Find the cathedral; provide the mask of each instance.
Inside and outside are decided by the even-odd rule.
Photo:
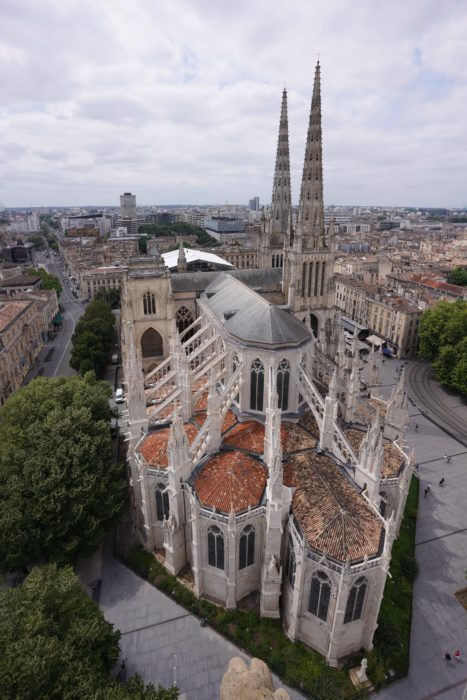
[[[287,108],[287,92],[283,92],[271,208],[262,221],[260,269],[188,272],[181,245],[177,275],[171,273],[160,256],[130,260],[122,292],[122,349],[134,525],[143,547],[158,556],[172,575],[183,573],[194,593],[232,610],[247,596],[256,597],[261,616],[281,619],[286,634],[323,654],[331,666],[360,648],[371,650],[394,541],[403,515],[414,460],[405,449],[407,402],[404,375],[386,403],[378,397],[378,355],[371,353],[364,382],[357,341],[348,349],[334,306],[333,271],[335,248],[333,220],[325,227],[323,197],[320,66],[316,65],[297,220],[292,219]]]

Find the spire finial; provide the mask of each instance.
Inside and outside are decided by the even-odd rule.
[[[282,95],[280,119],[276,156],[271,208],[269,233],[270,239],[268,244],[272,247],[281,246],[286,235],[291,207],[290,163],[289,148],[288,123],[287,92],[285,86]]]

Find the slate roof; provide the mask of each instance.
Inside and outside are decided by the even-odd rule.
[[[226,273],[237,279],[238,279],[257,291],[280,291],[281,287],[282,272],[282,268],[265,268],[263,269],[254,269],[230,270]],[[176,292],[197,291],[202,291],[219,275],[219,271],[210,271],[208,272],[193,272],[181,273],[171,276],[172,291]]]
[[[219,453],[207,461],[194,481],[194,486],[200,501],[203,506],[216,509],[227,514],[232,510],[236,513],[258,506],[261,501],[267,481],[267,469],[257,460],[243,452],[235,450]]]
[[[243,283],[226,273],[220,273],[216,279],[207,287],[202,297],[226,330],[237,339],[246,343],[264,347],[296,347],[310,340],[310,333],[304,324],[286,311],[267,301]]]
[[[298,454],[290,458],[284,468],[284,484],[295,488],[292,500],[292,511],[302,532],[310,547],[338,561],[356,560],[378,555],[381,549],[383,530],[382,523],[330,457],[311,452]]]

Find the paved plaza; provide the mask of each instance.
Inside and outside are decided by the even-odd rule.
[[[377,700],[461,700],[467,680],[467,613],[455,599],[454,591],[467,586],[467,448],[449,436],[420,413],[419,407],[410,405],[410,422],[407,438],[409,445],[415,447],[421,486],[416,541],[416,554],[419,565],[419,573],[415,583],[411,644],[410,668],[408,677],[376,695]],[[102,578],[100,604],[106,618],[122,631],[121,648],[130,674],[137,672],[148,682],[169,686],[175,682],[189,700],[218,700],[221,678],[232,656],[249,657],[209,627],[201,627],[200,621],[113,558],[110,549],[103,558],[97,554],[79,567],[80,576],[88,585],[94,578]],[[387,360],[382,367],[382,395],[387,396],[398,378],[397,369],[401,364],[398,360]],[[439,395],[449,408],[465,412],[467,429],[467,411],[454,396]],[[460,648],[463,657],[460,662],[447,665],[443,658],[445,651],[451,652]],[[302,697],[298,692],[287,689],[294,700]],[[424,498],[424,489],[430,483],[430,494]],[[443,476],[446,482],[444,488],[438,485]],[[444,455],[451,457],[451,463],[445,463]],[[282,684],[275,678],[276,688]]]

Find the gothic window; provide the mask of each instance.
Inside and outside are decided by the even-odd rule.
[[[290,366],[287,360],[283,359],[278,366],[277,377],[278,407],[284,411],[288,410],[288,398],[289,388],[290,370]]]
[[[155,490],[156,508],[156,517],[158,521],[163,521],[164,519],[169,517],[169,502],[168,493],[164,484],[162,483],[158,483]]]
[[[194,321],[193,317],[191,313],[185,306],[181,306],[178,310],[175,318],[177,327],[179,334],[182,334],[184,330],[190,326]],[[188,334],[187,334],[184,339],[188,339]]]
[[[325,621],[327,619],[331,590],[331,584],[328,576],[324,572],[320,571],[314,573],[311,582],[308,611],[314,615]]]
[[[305,296],[305,292],[306,272],[306,263],[303,263],[302,268],[302,278],[301,291],[301,295],[302,297]]]
[[[258,358],[252,363],[250,375],[251,380],[250,385],[250,409],[252,410],[263,411],[264,382],[264,366]]]
[[[252,565],[254,563],[255,545],[255,531],[253,526],[249,525],[244,528],[240,537],[239,550],[239,569],[242,569]]]
[[[351,589],[348,597],[344,620],[344,624],[361,618],[366,591],[367,587],[367,583],[365,577],[359,577]]]
[[[325,268],[326,264],[324,261],[322,264],[322,268],[321,285],[320,296],[323,296],[324,291],[325,273]]]
[[[381,491],[380,495],[381,499],[379,509],[380,513],[382,517],[386,517],[386,515],[388,507],[388,498],[387,493]]]
[[[292,588],[294,587],[296,566],[295,555],[293,543],[291,536],[289,536],[287,553],[286,566],[286,577],[289,583]]]
[[[142,354],[143,358],[150,357],[159,356],[163,356],[163,343],[161,335],[153,328],[148,328],[143,334],[141,340],[141,346]]]
[[[219,527],[215,526],[211,526],[208,531],[208,561],[209,565],[224,570],[224,540],[223,535]]]
[[[281,255],[280,258],[280,267],[283,267],[283,255]]]
[[[156,312],[155,296],[152,292],[148,291],[143,295],[143,307],[144,315],[148,315],[155,314]]]
[[[310,261],[309,265],[309,269],[308,286],[308,292],[307,296],[310,297],[311,295],[312,289],[313,269],[314,263]]]

